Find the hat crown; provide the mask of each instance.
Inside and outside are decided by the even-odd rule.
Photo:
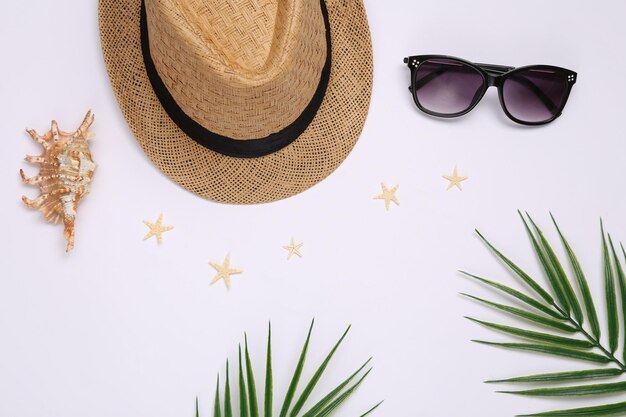
[[[276,34],[276,21],[278,9],[278,2],[274,0],[235,0],[197,1],[183,2],[181,10],[188,22],[200,29],[197,35],[208,45],[214,45],[215,51],[223,54],[230,64],[237,65],[242,71],[262,71],[268,61],[275,34],[284,37],[284,31]]]
[[[319,0],[146,0],[150,53],[160,77],[176,102],[185,113],[204,128],[223,136],[241,140],[263,138],[281,130],[297,119],[311,100],[319,83],[322,69],[326,59],[326,31]]]

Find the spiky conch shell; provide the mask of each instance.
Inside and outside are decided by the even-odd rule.
[[[53,120],[51,124],[51,130],[42,137],[32,129],[27,129],[28,134],[37,142],[43,146],[44,152],[39,156],[26,156],[25,161],[41,166],[39,175],[28,178],[21,169],[20,174],[24,183],[32,185],[38,185],[40,189],[40,196],[32,200],[23,195],[22,200],[28,207],[37,209],[42,212],[47,221],[56,224],[63,222],[64,226],[64,236],[67,242],[66,252],[70,252],[74,245],[74,225],[78,204],[82,198],[90,192],[90,185],[96,166],[92,159],[88,143],[90,134],[88,130],[94,120],[94,115],[89,111],[78,129],[74,132],[70,133],[59,130],[57,123]]]

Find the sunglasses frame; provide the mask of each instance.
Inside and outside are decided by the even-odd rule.
[[[404,58],[404,63],[407,64],[411,72],[411,85],[409,89],[418,108],[423,112],[430,115],[443,118],[453,118],[465,115],[471,111],[482,99],[488,88],[493,86],[497,87],[500,104],[507,117],[518,124],[534,126],[547,124],[553,121],[560,116],[568,100],[571,90],[577,79],[577,73],[571,70],[565,68],[547,65],[530,65],[521,67],[517,67],[478,63],[474,63],[457,57],[444,55],[430,55],[415,55]],[[422,106],[417,97],[415,86],[415,73],[424,62],[431,59],[445,59],[457,61],[476,70],[483,78],[483,85],[481,90],[468,108],[460,112],[450,114],[448,113],[440,113],[429,110]],[[564,100],[562,104],[551,118],[543,121],[535,122],[521,120],[513,116],[508,110],[504,100],[503,87],[504,83],[510,76],[529,69],[548,70],[561,73],[566,76],[567,84]]]

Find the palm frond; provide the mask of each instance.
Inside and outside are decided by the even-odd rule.
[[[471,321],[484,327],[528,342],[497,342],[473,340],[478,343],[512,350],[523,351],[597,364],[599,368],[593,369],[538,374],[490,380],[486,383],[508,384],[531,383],[540,387],[521,390],[503,390],[498,392],[525,396],[554,397],[602,396],[626,392],[626,383],[623,379],[626,375],[626,341],[622,339],[623,350],[616,356],[620,341],[620,322],[623,328],[621,338],[626,339],[626,271],[619,258],[611,236],[605,233],[604,226],[601,221],[604,291],[607,310],[606,324],[608,347],[600,340],[601,328],[596,309],[596,304],[577,256],[557,224],[554,216],[550,215],[564,249],[574,277],[569,278],[562,262],[543,231],[529,215],[518,212],[530,240],[531,246],[541,267],[547,288],[540,284],[501,252],[477,231],[480,238],[499,259],[513,272],[513,276],[530,289],[530,293],[475,275],[462,272],[467,277],[518,301],[519,308],[467,294],[463,295],[497,311],[525,321],[532,326],[540,326],[538,330],[525,328],[467,317]],[[626,402],[532,414],[526,416],[583,416],[587,417],[602,416],[626,415]],[[617,382],[595,383],[583,383],[600,379],[621,378]],[[584,385],[551,386],[551,384],[578,382]],[[623,258],[626,262],[626,251],[620,243]]]
[[[560,331],[570,333],[576,333],[578,329],[562,321],[552,319],[523,309],[497,303],[463,293],[461,295],[493,308],[499,310],[540,325],[553,328]]]
[[[612,240],[609,234],[609,242],[613,259],[615,271],[620,291],[620,300],[626,300],[626,276],[623,268],[619,259]],[[621,314],[624,337],[626,338],[626,303],[622,301],[621,306]],[[622,354],[622,358],[626,361],[626,347],[625,345]]]
[[[220,382],[219,381],[219,377],[218,375],[217,380],[216,389],[214,403],[214,417],[221,417],[221,409],[219,391]],[[198,403],[198,399],[196,397],[196,417],[199,417]]]
[[[552,388],[546,388],[512,391],[499,391],[499,392],[519,395],[532,396],[576,396],[603,395],[613,393],[620,393],[626,391],[626,381],[619,381],[621,382],[578,386],[572,386]]]
[[[604,356],[599,354],[551,345],[543,344],[517,343],[503,342],[491,342],[479,340],[473,340],[474,342],[486,345],[497,346],[509,349],[532,352],[564,357],[566,358],[603,364],[608,364],[611,360]]]
[[[515,327],[498,324],[475,319],[470,317],[465,317],[469,320],[495,330],[515,336],[526,339],[543,342],[570,348],[579,349],[592,349],[595,345],[587,340],[583,340],[555,335],[547,333],[528,330]]]
[[[626,411],[626,402],[621,402],[623,403],[610,404],[598,406],[579,408],[567,410],[562,410],[532,414],[521,415],[517,417],[599,417],[623,415]]]
[[[555,274],[554,278],[562,289],[568,305],[571,307],[574,318],[581,324],[583,323],[583,317],[581,308],[572,286],[566,275],[564,270],[557,256],[541,230],[536,224],[531,217],[527,214],[528,218],[532,225],[536,235],[545,254],[551,271]]]
[[[314,415],[316,417],[326,417],[330,415],[357,389],[369,374],[372,370],[370,369],[353,385],[340,395],[324,408]]]
[[[271,323],[268,326],[268,337],[267,348],[266,367],[265,390],[264,413],[264,417],[272,417],[273,409],[273,381],[272,368],[271,333]]]
[[[230,388],[229,373],[229,363],[227,359],[226,366],[226,373],[225,392],[224,396],[225,408],[225,417],[232,417],[232,404]],[[219,393],[219,384],[216,389],[217,389]]]
[[[365,417],[370,414],[380,406],[385,401],[381,401],[369,410],[360,416],[361,417]]]
[[[530,383],[553,382],[564,382],[586,380],[600,379],[613,377],[621,375],[623,371],[619,369],[612,368],[598,369],[563,372],[540,374],[505,379],[485,381],[487,383]]]
[[[569,258],[571,267],[573,270],[577,281],[578,287],[582,295],[592,335],[598,340],[600,336],[600,327],[594,302],[584,273],[581,267],[577,257],[561,231],[552,214],[550,214],[551,218]]]
[[[252,370],[252,365],[249,353],[248,346],[247,334],[244,335],[245,345],[245,358],[247,378],[248,390],[248,394],[250,414],[251,417],[259,417],[258,403],[256,391],[256,386],[254,376]]]
[[[617,348],[619,333],[619,325],[617,307],[617,296],[615,288],[615,284],[613,270],[603,225],[601,221],[602,245],[604,266],[605,288],[605,294],[607,307],[609,346],[611,353],[615,353]]]
[[[493,246],[480,232],[481,231],[476,230],[477,235],[481,238],[486,245],[490,248],[499,259],[504,263],[523,281],[531,288],[544,300],[550,305],[554,305],[554,299],[550,294],[525,272]]]
[[[555,293],[560,305],[569,316],[570,310],[570,306],[568,302],[568,298],[565,293],[563,284],[559,279],[555,271],[544,250],[539,243],[536,236],[530,228],[526,220],[520,211],[518,213],[526,230],[536,254],[544,271],[544,275],[547,279],[553,292]]]
[[[356,376],[360,374],[363,369],[371,362],[372,358],[370,358],[355,372],[344,381],[332,391],[323,398],[308,411],[302,417],[312,417],[316,415],[330,403]]]
[[[372,368],[365,369],[371,361],[371,357],[364,364],[304,413],[302,411],[311,395],[323,376],[332,358],[348,334],[350,325],[345,331],[316,370],[310,380],[297,398],[295,393],[306,362],[306,358],[313,328],[314,321],[312,321],[303,347],[280,412],[280,416],[301,417],[330,417],[352,395],[368,376]],[[238,374],[239,392],[239,417],[260,417],[260,411],[258,402],[257,391],[247,336],[244,334],[244,347],[239,346],[238,357],[239,370]],[[273,384],[271,330],[271,325],[268,330],[265,381],[265,388],[263,410],[263,417],[271,417],[273,413]],[[227,360],[224,399],[224,417],[233,417],[230,390],[229,365]],[[220,384],[218,375],[214,406],[214,417],[221,417]],[[360,417],[368,416],[383,402],[376,404]],[[198,401],[196,398],[196,417],[199,417]]]
[[[326,357],[322,363],[316,371],[296,402],[290,414],[290,417],[296,417],[301,410],[316,386],[322,375],[328,365],[334,354],[347,335],[351,327],[352,326],[348,326],[344,333]]]
[[[244,370],[242,362],[242,358],[241,345],[239,345],[239,354],[238,358],[239,368],[239,383],[240,413],[240,417],[248,417],[248,399],[245,379],[244,374]]]
[[[315,322],[313,318],[309,328],[308,334],[303,347],[296,367],[291,381],[286,394],[280,414],[280,417],[286,417],[294,397],[305,363],[313,327]]]
[[[529,296],[519,291],[502,284],[482,278],[472,274],[463,271],[459,271],[463,274],[480,282],[496,289],[511,296],[512,297],[532,307],[557,319],[565,319],[560,313]]]

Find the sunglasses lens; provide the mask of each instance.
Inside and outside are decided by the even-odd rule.
[[[434,58],[422,62],[414,73],[413,87],[416,100],[427,111],[441,115],[455,115],[469,109],[479,97],[484,88],[485,81],[481,73],[472,67],[462,62],[452,59]]]
[[[518,71],[512,74],[504,81],[502,89],[502,96],[505,107],[513,117],[521,121],[532,123],[539,123],[549,121],[559,115],[567,99],[568,87],[567,75],[565,72],[548,68],[537,67]]]

